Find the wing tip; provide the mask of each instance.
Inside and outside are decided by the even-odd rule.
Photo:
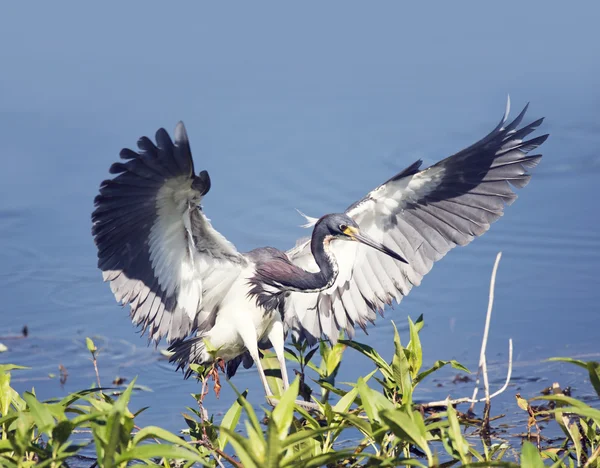
[[[174,134],[175,142],[177,146],[180,146],[184,144],[189,144],[189,140],[187,132],[184,123],[180,120],[176,125]]]
[[[169,134],[165,128],[161,127],[156,131],[155,136],[156,145],[163,150],[171,150],[173,146],[173,142]]]
[[[211,187],[211,180],[208,171],[203,170],[197,175],[199,176],[194,177],[192,184],[192,188],[198,191],[201,196],[205,196],[209,191]]]

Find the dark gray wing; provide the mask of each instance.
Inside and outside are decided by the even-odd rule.
[[[512,204],[517,197],[512,188],[523,188],[531,178],[527,171],[537,165],[542,155],[527,155],[545,141],[548,134],[524,141],[542,122],[543,118],[518,129],[527,107],[512,122],[507,124],[509,104],[506,113],[496,128],[480,141],[424,170],[420,170],[421,160],[415,163],[371,192],[346,211],[369,236],[401,254],[409,263],[404,265],[371,248],[346,241],[334,241],[333,249],[339,264],[339,274],[335,284],[329,289],[319,293],[305,294],[292,291],[286,302],[285,318],[287,327],[312,341],[323,335],[332,341],[336,340],[341,329],[352,337],[355,324],[364,327],[376,318],[376,311],[380,311],[394,300],[398,302],[429,272],[434,262],[440,259],[456,245],[465,245],[488,230],[491,224],[501,216],[506,205]],[[316,271],[316,265],[310,253],[310,240],[287,252],[293,262],[310,271]]]
[[[181,121],[176,127],[174,144],[164,128],[156,131],[156,145],[145,136],[138,141],[139,153],[124,148],[119,155],[127,162],[113,164],[109,171],[118,176],[102,182],[92,216],[93,226],[92,231],[98,251],[98,263],[118,302],[130,305],[132,321],[147,332],[150,339],[157,341],[164,336],[169,342],[185,337],[196,329],[210,327],[220,300],[237,277],[245,261],[232,244],[214,229],[199,207],[202,198],[210,189],[210,180],[205,170],[196,177],[187,134]]]

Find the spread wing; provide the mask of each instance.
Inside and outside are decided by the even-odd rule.
[[[156,144],[144,136],[138,141],[139,153],[125,148],[119,154],[126,162],[112,164],[110,172],[117,175],[112,179],[102,182],[92,216],[93,226],[92,231],[98,251],[98,263],[118,302],[130,305],[132,321],[146,332],[151,340],[159,341],[164,336],[170,342],[184,338],[194,330],[212,327],[220,300],[240,272],[245,260],[227,240],[213,228],[199,206],[202,198],[210,188],[210,178],[205,170],[196,177],[187,134],[181,121],[175,129],[175,144],[164,129],[156,131]]]
[[[312,342],[322,336],[334,342],[342,329],[352,338],[355,325],[365,327],[367,322],[376,319],[376,311],[380,311],[394,300],[399,303],[410,291],[413,286],[418,286],[436,261],[457,245],[465,245],[488,230],[491,224],[501,216],[506,205],[512,204],[517,197],[512,188],[523,188],[530,180],[529,169],[537,165],[542,155],[527,155],[545,141],[548,134],[524,141],[541,124],[543,118],[519,129],[527,107],[512,122],[507,124],[509,102],[505,115],[495,129],[480,141],[424,170],[420,170],[421,161],[416,162],[349,207],[346,213],[356,221],[362,231],[402,255],[409,264],[399,263],[375,250],[357,243],[338,240],[334,241],[333,250],[338,263],[339,273],[334,286],[319,293],[292,292],[286,299],[284,314],[287,328]],[[317,267],[310,252],[310,241],[305,241],[289,251],[288,255],[293,262],[310,271],[316,271]]]

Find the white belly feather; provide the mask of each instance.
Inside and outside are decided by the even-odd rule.
[[[219,309],[214,327],[206,334],[206,338],[213,348],[219,349],[218,356],[226,360],[232,359],[241,354],[246,350],[242,336],[256,333],[255,342],[259,341],[267,335],[273,323],[278,318],[278,313],[273,311],[269,312],[258,306],[254,297],[248,297],[249,286],[248,281],[254,272],[253,265],[243,271],[231,287]]]

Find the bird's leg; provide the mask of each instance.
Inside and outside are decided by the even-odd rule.
[[[301,400],[295,400],[295,404],[300,407],[308,411],[319,411],[319,407],[316,403],[312,402],[309,402]],[[274,397],[267,397],[267,399],[270,405],[274,407],[279,403],[279,399],[278,399]]]
[[[289,382],[284,353],[284,336],[283,325],[280,319],[273,323],[268,334],[268,337],[273,347],[281,369],[284,391],[289,388]],[[308,402],[301,400],[296,400],[295,404],[308,411],[318,411],[319,407],[315,402]],[[279,400],[275,398],[268,398],[269,402],[272,406],[276,406],[278,404]]]
[[[256,331],[253,324],[249,323],[250,324],[239,324],[238,332],[244,344],[255,363],[262,383],[264,387],[267,398],[268,399],[273,396],[273,394],[268,384],[266,376],[260,360],[260,356],[258,350]]]
[[[264,387],[267,398],[268,399],[269,399],[274,396],[273,395],[269,385],[263,368],[257,350],[256,354],[256,358],[253,357],[254,360],[257,367],[258,372]],[[251,355],[253,354],[251,351]]]
[[[243,341],[245,346],[255,363],[260,377],[264,387],[268,403],[274,407],[279,403],[278,399],[274,397],[269,385],[260,360],[257,341],[258,341],[256,331],[253,324],[238,324],[238,332]],[[274,348],[282,369],[282,377],[285,384],[289,385],[284,358],[284,351],[283,328],[281,321],[274,322],[275,332],[272,328],[269,332],[269,338]],[[319,406],[314,403],[296,400],[296,404],[307,410],[317,411]]]
[[[284,391],[289,388],[289,382],[284,353],[284,334],[282,321],[278,319],[273,323],[269,332],[268,337],[274,349],[280,367]]]

